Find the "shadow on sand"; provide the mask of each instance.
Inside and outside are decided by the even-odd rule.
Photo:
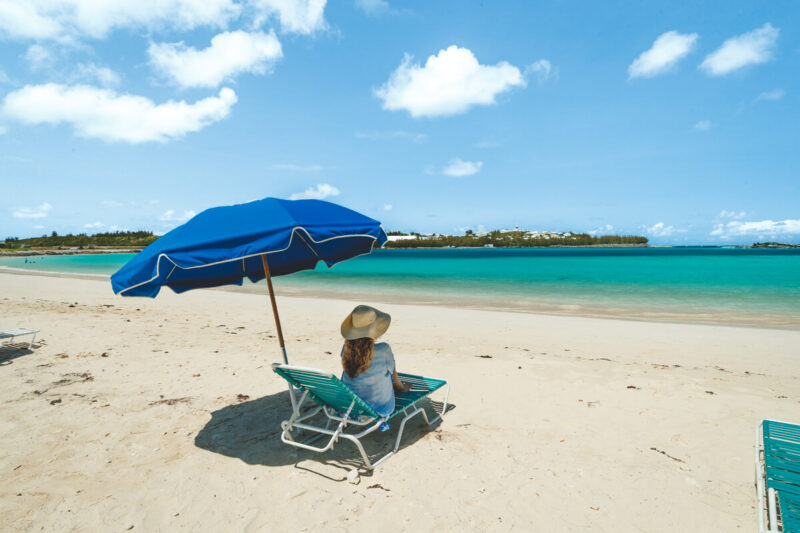
[[[34,352],[29,346],[29,342],[21,342],[17,343],[7,343],[0,346],[0,366],[4,366],[12,364],[13,360],[26,355],[33,354]],[[39,344],[34,344],[32,348],[38,348]]]
[[[291,411],[288,390],[279,393],[225,407],[211,413],[212,418],[200,431],[195,439],[195,445],[202,449],[240,459],[246,463],[255,465],[276,466],[293,465],[297,468],[311,472],[335,481],[344,481],[349,470],[358,469],[361,475],[370,476],[370,471],[365,468],[355,445],[345,440],[340,440],[333,449],[320,454],[285,445],[280,439],[281,428],[280,423],[289,418]],[[362,439],[362,443],[371,460],[388,453],[394,445],[400,424],[400,418],[392,421],[390,430],[384,433],[377,431]],[[420,415],[410,420],[406,426],[398,453],[436,430],[438,423],[429,428]],[[315,464],[332,466],[342,470],[342,477],[334,477],[315,470]],[[441,407],[441,403],[423,399],[428,416],[432,418],[434,408],[438,411]],[[324,425],[324,415],[311,420],[316,425]],[[321,438],[313,444],[318,446],[325,441]],[[300,432],[298,440],[308,437]],[[456,407],[448,404],[448,411]]]

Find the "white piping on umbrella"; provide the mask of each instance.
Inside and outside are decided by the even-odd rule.
[[[125,292],[138,287],[149,283],[158,278],[160,274],[160,259],[163,257],[170,261],[174,266],[172,270],[177,267],[186,270],[206,267],[238,260],[244,260],[251,257],[262,256],[260,255],[282,252],[290,248],[295,234],[298,230],[302,230],[314,244],[318,244],[341,238],[363,237],[367,237],[377,241],[377,237],[367,234],[359,234],[343,235],[331,237],[317,241],[313,239],[308,231],[303,226],[297,226],[293,228],[288,245],[283,249],[257,253],[215,262],[199,265],[184,267],[180,266],[165,253],[160,253],[157,258],[156,265],[156,272],[155,276],[147,280],[121,290],[117,294],[121,295]],[[366,252],[352,257],[370,254]]]

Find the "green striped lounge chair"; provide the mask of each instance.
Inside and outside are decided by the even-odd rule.
[[[428,425],[432,425],[440,419],[447,409],[449,386],[445,380],[434,379],[415,375],[398,373],[401,380],[412,384],[411,391],[396,394],[394,413],[383,418],[334,374],[321,370],[285,364],[273,364],[273,370],[303,394],[294,406],[291,417],[282,423],[281,441],[286,444],[319,453],[330,451],[340,438],[353,442],[359,451],[367,469],[371,470],[398,451],[406,422],[420,413]],[[391,451],[372,463],[365,451],[360,439],[380,428],[386,428],[391,420],[401,420],[394,447]],[[445,394],[440,412],[430,420],[420,401],[442,388]],[[300,443],[293,435],[293,430],[303,430],[317,434]],[[309,420],[321,412],[327,420],[324,427],[312,425]],[[330,437],[325,446],[315,446],[311,443],[324,436]],[[307,399],[316,404],[310,411],[300,413]]]
[[[772,420],[764,420],[757,425],[756,436],[755,453],[759,532],[773,532],[800,533],[800,425]]]

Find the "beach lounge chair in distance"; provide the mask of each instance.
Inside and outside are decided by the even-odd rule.
[[[756,431],[755,454],[757,502],[759,533],[769,532],[800,533],[800,425],[773,420],[764,420],[757,425]],[[767,512],[768,524],[765,522],[765,508]]]
[[[31,350],[33,344],[35,340],[36,334],[40,331],[24,328],[13,328],[15,329],[4,330],[0,330],[0,340],[9,338],[13,341],[14,338],[18,336],[33,335],[29,343],[28,350]]]
[[[330,450],[341,437],[354,443],[360,453],[366,467],[371,470],[398,451],[406,423],[420,412],[427,424],[431,425],[438,421],[446,411],[450,385],[446,381],[408,374],[398,373],[401,381],[411,383],[411,391],[395,394],[395,409],[391,415],[383,418],[377,413],[334,374],[316,369],[277,363],[272,365],[274,371],[303,393],[293,411],[291,417],[282,423],[281,439],[285,444],[320,453]],[[391,451],[373,463],[366,454],[360,439],[380,428],[382,424],[396,418],[403,415],[394,447]],[[444,387],[445,394],[441,410],[434,418],[430,419],[419,401]],[[291,433],[295,428],[318,434],[303,442],[296,441]],[[308,420],[322,411],[327,419],[325,427],[311,425]],[[306,414],[301,414],[301,408],[308,398],[318,405]],[[324,446],[313,446],[309,444],[323,436],[331,437]],[[346,431],[349,425],[361,430],[350,434]]]

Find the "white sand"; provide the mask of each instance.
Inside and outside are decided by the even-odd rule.
[[[316,455],[286,447],[279,442],[279,422],[289,415],[284,383],[268,367],[280,358],[266,296],[201,290],[177,296],[165,291],[156,300],[116,298],[107,282],[0,273],[0,326],[41,328],[39,347],[0,354],[0,531],[223,531],[409,530],[634,531],[729,531],[756,528],[752,446],[756,421],[764,417],[800,421],[800,331],[641,322],[373,303],[393,315],[393,324],[385,338],[394,348],[400,370],[449,379],[454,408],[432,432],[419,420],[409,424],[402,450],[355,486],[344,480],[358,455],[344,440],[331,453]],[[356,302],[278,297],[291,362],[338,371],[339,323]],[[385,451],[398,428],[367,440],[368,452]]]

